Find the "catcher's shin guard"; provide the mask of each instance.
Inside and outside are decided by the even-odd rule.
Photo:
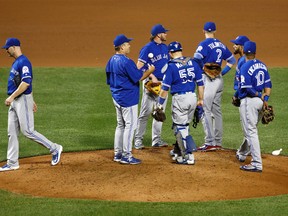
[[[186,153],[189,154],[190,154],[197,151],[197,147],[191,135],[190,135],[186,137]]]
[[[186,146],[185,148],[181,133],[178,131],[176,135],[176,140],[178,144],[178,146],[181,152],[181,155],[185,155],[186,150]]]

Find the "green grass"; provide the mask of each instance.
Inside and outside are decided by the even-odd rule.
[[[0,191],[0,201],[1,215],[24,215],[56,215],[115,215],[119,216],[136,215],[153,215],[157,216],[166,215],[219,215],[223,216],[240,215],[252,216],[257,215],[278,215],[276,216],[286,215],[288,209],[287,200],[288,202],[287,196],[265,197],[267,198],[252,199],[229,201],[207,202],[174,203],[157,203],[125,202],[121,202],[101,201],[89,200],[69,199],[37,198],[29,196],[17,195],[3,191]]]
[[[103,69],[87,68],[35,68],[33,88],[35,102],[38,106],[38,111],[35,115],[35,129],[53,141],[62,144],[65,152],[104,149],[113,149],[114,132],[116,124],[116,117],[109,89],[105,81],[105,73]],[[136,203],[67,199],[51,199],[26,196],[0,191],[0,215],[53,215],[55,210],[56,215],[166,215],[192,214],[197,215],[284,215],[288,210],[288,195],[282,196],[233,201],[179,203]],[[287,121],[288,117],[286,97],[288,90],[288,68],[272,68],[270,72],[273,85],[272,94],[269,101],[274,107],[276,112],[276,119],[269,126],[259,125],[259,134],[262,153],[269,153],[273,150],[283,148],[282,154],[287,155],[288,151],[285,147],[288,139]],[[224,125],[223,147],[237,149],[241,142],[243,137],[239,121],[239,110],[231,105],[231,97],[233,93],[233,70],[224,77],[225,83],[222,106]],[[6,84],[9,68],[0,68],[0,100],[2,104],[0,108],[0,161],[6,160],[7,142],[7,113],[8,109],[4,104],[6,97]],[[46,149],[21,136],[20,137],[20,157],[24,157],[48,154]],[[172,119],[168,117],[163,127],[162,137],[169,143],[173,143],[175,139],[171,129]],[[202,126],[200,123],[196,129],[190,128],[197,145],[202,145],[204,135]],[[151,146],[151,118],[144,138],[144,145]],[[169,116],[171,99],[168,101],[167,116]]]

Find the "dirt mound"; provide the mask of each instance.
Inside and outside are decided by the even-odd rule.
[[[210,152],[195,152],[196,165],[180,165],[173,163],[169,155],[170,147],[166,148],[149,148],[134,151],[134,156],[141,159],[143,163],[139,165],[123,165],[113,161],[113,150],[103,150],[90,152],[72,153],[63,153],[62,159],[59,165],[53,167],[49,165],[51,159],[51,155],[20,159],[20,170],[0,173],[0,188],[9,191],[22,194],[29,194],[34,196],[89,199],[123,201],[179,202],[217,200],[228,200],[279,195],[288,193],[287,181],[288,177],[288,157],[267,155],[262,155],[264,168],[262,173],[253,173],[241,171],[238,167],[242,164],[235,159],[235,151],[225,150]]]

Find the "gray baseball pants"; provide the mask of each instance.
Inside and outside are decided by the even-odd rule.
[[[244,133],[246,133],[246,135],[250,149],[252,158],[251,165],[252,165],[262,170],[262,162],[260,145],[259,141],[257,125],[259,121],[259,117],[260,111],[261,111],[263,106],[263,102],[260,98],[256,97],[251,98],[247,97],[242,99],[241,98],[240,113],[241,117],[244,123],[246,123],[245,126]],[[246,152],[242,151],[243,155]]]
[[[7,164],[11,166],[19,166],[19,160],[18,162],[19,154],[19,142],[18,137],[21,131],[23,135],[32,140],[40,144],[49,149],[51,154],[59,148],[59,145],[52,142],[46,138],[46,137],[34,130],[34,117],[33,106],[34,102],[32,94],[27,95],[23,94],[23,95],[13,101],[10,106],[8,112],[8,141],[7,160]]]
[[[140,113],[138,118],[137,127],[135,135],[135,146],[139,146],[142,145],[143,138],[146,131],[146,128],[148,120],[151,115],[153,108],[157,104],[158,100],[158,96],[153,95],[144,88],[143,89],[143,94],[142,98],[141,105]],[[153,118],[152,125],[152,146],[157,143],[160,143],[161,141],[162,122],[157,121]],[[163,109],[165,112],[166,104],[167,106],[168,97],[167,97],[163,105]]]
[[[210,79],[207,75],[203,74],[204,86],[204,103],[203,107],[204,111],[204,118],[202,118],[202,123],[204,128],[205,136],[205,144],[207,145],[211,145],[216,146],[214,145],[222,146],[223,126],[222,119],[221,102],[223,90],[223,80],[222,76],[219,77],[213,80]]]

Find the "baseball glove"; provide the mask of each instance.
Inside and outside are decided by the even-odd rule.
[[[220,75],[221,73],[221,66],[215,63],[206,63],[204,66],[204,73],[209,77],[212,79],[214,79]]]
[[[232,104],[236,107],[240,107],[240,99],[233,96],[232,99]]]
[[[155,83],[152,82],[152,80],[148,80],[150,81],[147,81],[144,85],[145,88],[151,93],[156,96],[158,96],[160,92],[161,88],[161,82]]]
[[[151,115],[152,115],[153,118],[158,121],[163,122],[166,120],[166,116],[163,110],[163,107],[162,106],[158,106],[155,108],[154,109]]]
[[[262,119],[261,117],[262,124],[268,124],[274,120],[275,116],[273,106],[269,105],[269,106],[263,108],[262,113]]]
[[[197,106],[195,110],[193,120],[193,125],[192,125],[195,129],[197,126],[197,125],[200,121],[204,113],[203,107],[201,106]]]

